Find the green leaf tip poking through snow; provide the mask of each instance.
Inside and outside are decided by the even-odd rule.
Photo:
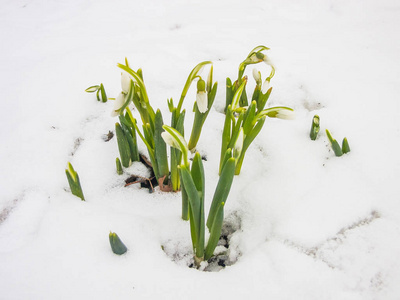
[[[121,255],[127,252],[128,249],[127,248],[116,233],[110,232],[109,235],[109,240],[111,248],[114,254]]]
[[[69,162],[68,161],[68,166],[66,170],[65,171],[67,178],[71,191],[72,194],[80,198],[81,198],[82,201],[85,201],[84,197],[79,178],[78,174],[74,169],[71,163]]]

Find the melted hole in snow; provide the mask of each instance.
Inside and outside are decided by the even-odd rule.
[[[202,271],[213,272],[217,272],[228,266],[230,266],[237,262],[241,254],[240,248],[238,244],[231,242],[232,237],[234,237],[236,233],[240,231],[241,227],[241,219],[237,212],[233,212],[225,218],[221,232],[221,235],[217,246],[214,252],[214,256],[212,257],[206,262],[201,263],[199,270]],[[193,253],[191,242],[187,243],[169,240],[162,245],[163,250],[172,261],[179,265],[191,268],[195,268]]]

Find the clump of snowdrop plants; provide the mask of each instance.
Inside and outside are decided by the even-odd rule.
[[[223,132],[220,159],[220,174],[224,163],[227,149],[232,149],[241,132],[243,135],[243,147],[236,166],[235,174],[239,176],[246,151],[255,138],[259,133],[264,125],[266,117],[286,119],[294,119],[294,113],[292,109],[288,107],[281,106],[264,109],[273,88],[269,87],[270,81],[275,73],[275,69],[267,55],[262,52],[270,49],[264,46],[258,46],[251,51],[247,57],[239,66],[238,79],[232,84],[228,76],[226,83],[226,101],[225,114],[226,114]],[[244,74],[246,67],[251,64],[255,64],[263,62],[271,67],[271,72],[262,84],[261,73],[257,70],[253,68],[253,77],[256,82],[256,86],[252,96],[250,105],[248,105],[248,100],[245,89],[248,79]]]
[[[190,227],[194,256],[195,266],[200,267],[201,262],[206,261],[211,258],[218,243],[221,233],[224,215],[224,207],[233,181],[235,168],[242,146],[243,140],[238,139],[234,152],[231,148],[227,151],[226,158],[222,170],[214,195],[206,223],[205,221],[204,204],[205,188],[205,175],[201,155],[196,151],[191,166],[188,157],[189,148],[186,142],[179,132],[171,127],[164,125],[165,132],[162,133],[163,139],[171,146],[180,150],[183,155],[183,159],[179,167],[181,177],[182,185],[187,195]],[[205,240],[205,230],[206,224],[210,235],[207,244]]]
[[[333,150],[336,156],[339,157],[346,153],[350,152],[350,147],[347,138],[345,137],[342,142],[342,147],[340,147],[340,146],[336,139],[334,139],[328,129],[326,129],[326,133],[329,140],[331,144]]]
[[[213,66],[211,61],[203,61],[192,69],[183,88],[179,101],[176,107],[172,98],[167,101],[171,117],[171,126],[165,124],[160,109],[154,110],[149,100],[141,69],[134,71],[125,58],[125,64],[117,64],[121,71],[121,91],[115,100],[111,116],[120,118],[115,127],[120,157],[116,159],[117,174],[122,174],[133,162],[140,160],[137,144],[137,135],[146,146],[155,177],[162,191],[181,191],[182,201],[182,219],[189,221],[196,268],[211,258],[220,238],[224,215],[224,208],[235,176],[240,173],[246,151],[264,126],[267,117],[273,118],[292,119],[294,115],[292,108],[281,106],[265,108],[272,90],[270,82],[275,73],[275,68],[265,52],[270,49],[260,45],[251,51],[243,62],[239,63],[238,78],[233,84],[229,76],[226,81],[226,100],[219,168],[219,179],[206,220],[204,211],[205,183],[205,173],[200,153],[195,150],[199,140],[203,126],[215,100],[218,84],[213,81]],[[183,102],[193,82],[196,82],[196,94],[193,111],[195,115],[189,141],[186,143],[184,121],[186,112],[182,108]],[[249,102],[246,91],[248,77],[244,75],[247,66],[264,62],[271,70],[263,82],[260,70],[253,69],[253,76],[256,86]],[[104,86],[89,87],[86,92],[96,92],[103,97]],[[131,102],[140,116],[141,128],[130,107]],[[110,240],[112,246],[118,242],[117,236],[111,233]],[[201,77],[202,70],[209,67],[207,79]],[[167,145],[170,146],[170,162],[168,163]],[[206,230],[209,230],[209,239],[205,239]],[[190,155],[194,158],[190,164]],[[127,250],[123,247],[121,253]]]

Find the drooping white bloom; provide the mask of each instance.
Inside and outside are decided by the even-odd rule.
[[[243,128],[241,128],[235,144],[234,147],[233,152],[233,156],[236,158],[234,159],[238,159],[241,153],[243,146],[244,139],[244,135]]]
[[[197,91],[196,101],[198,109],[200,112],[201,113],[205,113],[208,109],[208,104],[207,93],[204,91],[199,91],[198,93]]]
[[[270,80],[269,82],[268,77],[264,82],[261,89],[261,90],[264,95],[268,90],[270,86]]]
[[[171,134],[166,131],[165,131],[161,133],[161,135],[165,143],[172,147],[176,148],[180,150],[180,147],[176,140],[173,138]]]
[[[277,112],[276,117],[277,118],[288,120],[292,120],[295,119],[295,112],[292,110],[285,109],[281,109]]]
[[[121,75],[121,84],[122,90],[124,94],[128,94],[130,87],[131,82],[131,78],[126,72],[122,72]]]
[[[263,60],[266,64],[274,68],[274,65],[267,55],[264,55]]]
[[[165,143],[173,147],[182,151],[183,152],[187,152],[188,150],[188,146],[186,141],[182,135],[175,129],[167,125],[163,125],[163,128],[165,131],[161,133],[161,135]]]
[[[253,77],[257,83],[257,85],[260,81],[261,83],[261,73],[262,72],[258,71],[255,67],[252,72],[253,73]]]
[[[116,99],[114,105],[111,115],[112,116],[118,116],[120,114],[120,110],[123,105],[124,105],[125,101],[125,94],[122,92],[121,92]]]

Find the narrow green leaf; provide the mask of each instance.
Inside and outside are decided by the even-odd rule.
[[[247,82],[247,80],[243,80],[243,81],[235,93],[232,100],[231,106],[233,112],[239,105],[239,100],[240,100],[244,89]]]
[[[68,163],[68,167],[65,171],[66,175],[71,191],[72,194],[80,198],[81,198],[82,201],[85,201],[83,193],[81,186],[79,177],[76,171],[75,171],[70,163]]]
[[[320,130],[320,119],[318,115],[314,115],[312,122],[312,124],[310,132],[310,139],[312,140],[316,140],[318,134]]]
[[[336,156],[339,157],[343,155],[342,149],[341,148],[337,141],[333,138],[328,129],[326,129],[326,133],[331,144],[333,150]]]
[[[343,154],[345,154],[349,152],[350,152],[350,148],[347,138],[345,137],[342,142],[342,150]]]
[[[243,124],[243,130],[245,135],[246,135],[250,132],[253,127],[255,123],[255,119],[256,109],[257,104],[256,101],[252,101],[252,102],[250,106],[247,110],[243,118],[244,119]]]
[[[99,85],[93,85],[95,86],[91,86],[86,89],[85,88],[85,92],[91,93],[96,92],[97,92],[100,87]]]
[[[231,124],[232,126],[231,117],[232,113],[231,109],[231,105],[228,105],[226,112],[224,126],[222,136],[222,140],[220,158],[219,174],[221,174],[224,159],[226,151],[228,148],[229,143],[231,138]]]
[[[226,203],[227,198],[229,194],[233,180],[235,171],[235,159],[230,157],[225,164],[224,168],[223,168],[215,191],[210,209],[207,221],[207,226],[210,231],[219,207],[222,203]]]
[[[182,182],[188,197],[190,208],[192,212],[193,216],[193,224],[195,232],[197,237],[199,237],[201,230],[201,200],[198,192],[194,182],[193,181],[190,171],[186,165],[180,165],[180,171]]]
[[[234,94],[232,82],[230,78],[228,76],[226,79],[226,102],[224,112],[226,113],[228,106],[232,104]]]
[[[116,167],[117,173],[118,175],[122,175],[123,174],[123,170],[121,162],[119,158],[117,156],[116,161]]]
[[[188,196],[183,185],[181,187],[182,206],[182,218],[183,220],[188,221],[189,219],[189,203]]]
[[[103,85],[102,82],[100,86],[101,96],[102,102],[107,102],[107,96]]]
[[[127,248],[116,233],[110,232],[109,237],[109,241],[113,252],[118,255],[121,255],[127,252]]]
[[[115,128],[117,139],[118,147],[121,159],[121,161],[122,165],[126,168],[130,166],[131,162],[130,149],[129,144],[125,135],[119,123],[115,123]]]
[[[205,260],[209,260],[212,256],[217,245],[221,235],[221,231],[223,223],[224,215],[224,202],[222,202],[217,209],[217,212],[213,221],[212,226],[211,224],[210,236],[205,250],[204,257]]]
[[[240,156],[236,164],[236,166],[235,175],[239,175],[241,170],[241,166],[242,166],[246,151],[257,135],[258,135],[262,128],[265,122],[266,118],[265,116],[257,120],[256,124],[250,132],[250,133],[246,135],[244,139],[243,146]]]
[[[261,90],[260,92],[259,99],[257,103],[257,113],[261,112],[264,108],[269,98],[272,91],[272,87],[271,86],[265,94],[263,94]]]
[[[168,176],[169,172],[167,152],[167,148],[165,143],[161,135],[162,132],[164,131],[162,127],[163,125],[163,120],[162,115],[160,110],[158,109],[155,116],[155,123],[154,142],[155,148],[154,146],[155,155],[158,166],[159,174],[160,178],[165,177],[163,176]],[[168,180],[167,177],[166,180]]]

